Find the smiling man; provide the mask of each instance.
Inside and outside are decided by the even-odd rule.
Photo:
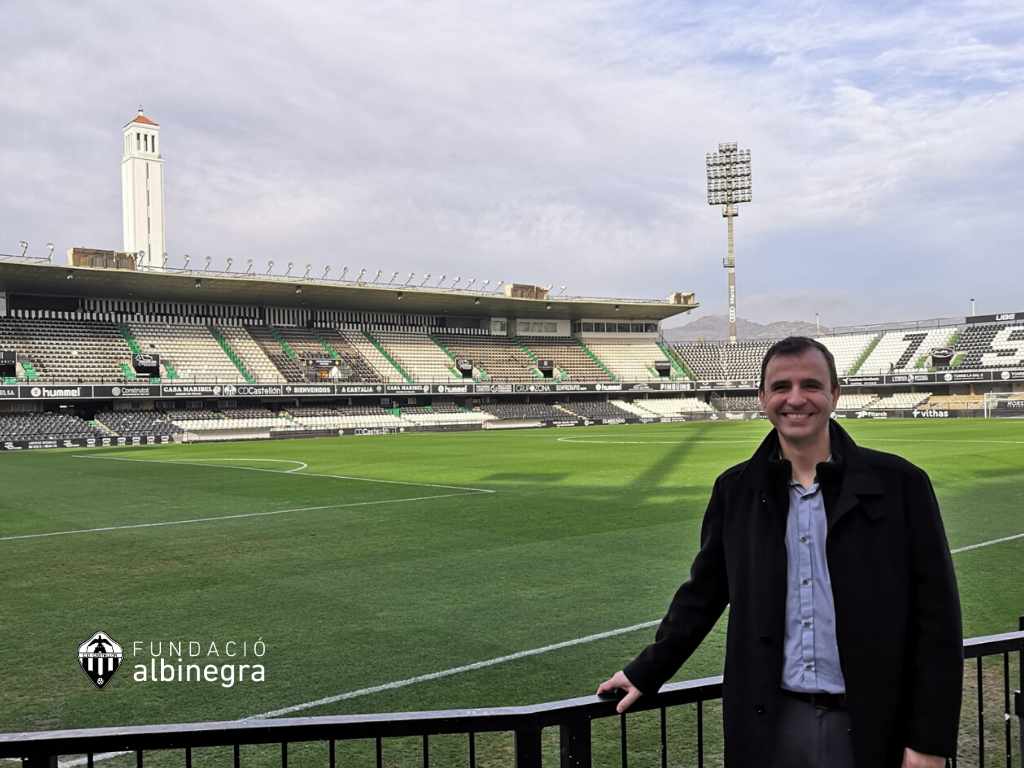
[[[759,398],[774,428],[751,458],[717,478],[702,527],[701,548],[691,567],[690,579],[679,588],[651,646],[599,688],[597,693],[625,692],[617,709],[624,712],[641,694],[655,692],[680,668],[730,605],[723,701],[726,766],[733,768],[772,766],[776,768],[941,768],[955,752],[962,693],[962,632],[959,600],[952,562],[934,492],[926,473],[902,458],[858,446],[831,417],[840,391],[834,360],[825,346],[810,338],[792,336],[773,345],[763,359]]]

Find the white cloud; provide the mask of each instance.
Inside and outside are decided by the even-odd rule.
[[[753,150],[755,197],[736,222],[740,305],[773,320],[773,297],[795,290],[827,297],[839,280],[858,300],[837,307],[836,323],[888,320],[897,306],[929,316],[949,313],[967,289],[1002,309],[1015,310],[1012,284],[1024,277],[1019,258],[1000,261],[1001,280],[962,267],[978,253],[1015,253],[1024,134],[1024,10],[1015,2],[918,4],[891,8],[847,3],[508,2],[240,3],[154,5],[134,16],[112,1],[83,5],[46,1],[0,6],[0,27],[17,30],[0,61],[0,207],[0,252],[18,240],[119,247],[119,129],[141,102],[162,128],[167,184],[168,245],[174,262],[183,253],[313,264],[483,276],[569,286],[569,293],[663,298],[670,290],[695,290],[707,311],[724,311],[724,221],[704,202],[703,153],[730,139]]]

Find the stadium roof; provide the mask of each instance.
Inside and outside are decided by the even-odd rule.
[[[690,305],[672,304],[667,301],[639,301],[628,299],[572,298],[527,299],[506,297],[502,294],[473,291],[458,291],[402,286],[249,275],[200,272],[157,272],[66,266],[47,263],[32,263],[0,258],[0,293],[171,302],[191,302],[272,307],[463,316],[468,317],[527,317],[577,320],[584,319],[613,319],[656,322],[699,307],[696,302]]]

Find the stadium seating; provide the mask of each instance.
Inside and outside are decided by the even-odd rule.
[[[0,441],[48,440],[103,437],[106,433],[102,428],[86,422],[79,417],[69,414],[50,412],[16,412],[14,413],[0,413]]]
[[[306,380],[305,367],[295,359],[288,355],[285,349],[272,333],[269,327],[263,326],[246,326],[245,330],[286,380],[290,382],[301,382]]]
[[[712,397],[711,404],[714,410],[721,412],[735,412],[739,411],[756,412],[761,411],[761,404],[759,398],[755,396],[725,396],[721,397]]]
[[[448,333],[439,333],[434,336],[458,358],[467,358],[473,360],[475,367],[484,371],[488,378],[497,381],[535,381],[538,375],[533,371],[535,363],[519,346],[515,341],[507,337],[484,335],[479,336]]]
[[[587,345],[590,350],[619,381],[649,381],[661,378],[654,369],[654,361],[666,359],[666,354],[652,341],[602,340],[588,340]]]
[[[982,395],[934,395],[925,402],[917,406],[916,410],[980,410],[984,407]]]
[[[718,345],[704,344],[678,344],[675,348],[698,380],[759,380],[761,363],[767,350],[774,341],[765,341],[749,341]]]
[[[603,401],[579,401],[563,403],[561,408],[581,417],[589,419],[622,419],[629,415],[628,411],[618,406],[615,402]]]
[[[666,359],[666,354],[656,343],[648,341],[635,341],[602,340],[598,341],[588,341],[589,348],[620,381],[646,381],[661,379],[654,368],[654,361]]]
[[[572,339],[536,337],[518,338],[518,341],[525,346],[540,360],[550,359],[554,362],[556,369],[575,381],[596,382],[611,381],[610,377],[600,365],[593,360],[581,346]]]
[[[111,380],[124,380],[126,366],[130,370],[131,350],[115,325],[111,323],[61,320],[0,318],[0,349],[12,349],[18,352],[20,361],[28,361],[40,379],[47,381],[65,382]]]
[[[182,428],[168,420],[163,413],[154,411],[104,411],[96,415],[96,421],[115,434],[122,437],[173,435],[182,433]]]
[[[720,345],[694,344],[678,344],[674,347],[698,380],[722,380],[726,378]]]
[[[714,409],[705,402],[695,397],[685,397],[653,398],[636,400],[631,404],[641,411],[638,415],[647,416],[651,415],[658,416],[670,416],[688,413],[711,413]]]
[[[217,328],[227,342],[257,383],[278,383],[286,381],[286,378],[269,357],[260,344],[248,333],[244,327],[234,326],[223,326]]]
[[[763,359],[768,349],[774,343],[773,339],[764,341],[756,341],[740,342],[723,346],[723,366],[727,380],[748,379],[759,379]]]
[[[864,333],[833,336],[825,336],[817,338],[830,351],[834,358],[838,375],[843,376],[848,374],[851,368],[860,358],[871,342],[877,338],[877,334]]]
[[[349,347],[357,351],[360,357],[365,361],[376,376],[376,381],[395,382],[405,382],[405,378],[378,349],[374,343],[361,330],[341,330],[339,334]]]
[[[316,429],[374,428],[389,427],[399,428],[408,426],[412,423],[379,406],[348,406],[328,409],[322,408],[293,408],[289,412],[294,422],[304,428]]]
[[[491,414],[480,411],[467,411],[455,406],[440,406],[424,407],[407,407],[402,409],[401,414],[402,418],[414,425],[421,426],[454,426],[479,424],[496,418]]]
[[[841,394],[835,406],[834,411],[860,410],[865,408],[878,396],[874,394]]]
[[[461,381],[463,377],[453,370],[454,361],[428,337],[425,330],[420,332],[394,331],[372,331],[373,336],[389,354],[415,382],[448,382],[457,379]]]
[[[955,348],[957,353],[964,355],[959,367],[963,369],[993,367],[1024,367],[1024,326],[1020,325],[980,324],[968,326],[957,342]]]
[[[886,333],[858,370],[858,375],[883,375],[892,372],[914,370],[921,357],[928,354],[932,348],[946,344],[953,332],[951,328],[941,328],[928,331],[897,331]]]
[[[221,412],[214,412],[207,410],[187,410],[170,412],[171,421],[184,431],[190,432],[201,431],[260,430],[292,430],[302,428],[291,420],[283,418],[268,410],[259,408],[226,409]]]
[[[142,322],[128,322],[128,327],[142,351],[160,354],[162,364],[171,363],[181,379],[207,382],[211,381],[245,383],[246,379],[215,338],[205,326]]]
[[[348,370],[352,381],[369,382],[376,382],[383,381],[381,375],[377,373],[373,366],[360,354],[359,350],[347,341],[340,331],[330,328],[320,328],[315,331],[341,359]],[[344,375],[341,380],[345,380]]]
[[[537,403],[492,403],[481,406],[481,410],[491,414],[499,419],[508,420],[529,420],[550,421],[572,419],[572,415],[565,411],[547,404]]]
[[[912,409],[929,399],[933,394],[929,392],[919,392],[915,393],[898,393],[880,398],[866,407],[870,410],[907,410]]]

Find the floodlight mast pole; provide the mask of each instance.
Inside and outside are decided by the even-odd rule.
[[[737,339],[736,320],[736,297],[735,274],[734,245],[734,227],[733,220],[738,213],[732,204],[727,204],[723,211],[723,216],[727,218],[728,244],[728,254],[722,265],[728,270],[728,310],[730,343],[736,343]]]
[[[728,255],[723,261],[723,266],[728,272],[728,294],[730,343],[736,343],[736,302],[733,218],[738,215],[737,204],[741,202],[750,202],[752,198],[750,158],[749,150],[738,150],[736,143],[722,143],[718,145],[718,152],[706,155],[708,192],[708,204],[713,205],[723,204],[723,217],[727,218],[728,240]]]

